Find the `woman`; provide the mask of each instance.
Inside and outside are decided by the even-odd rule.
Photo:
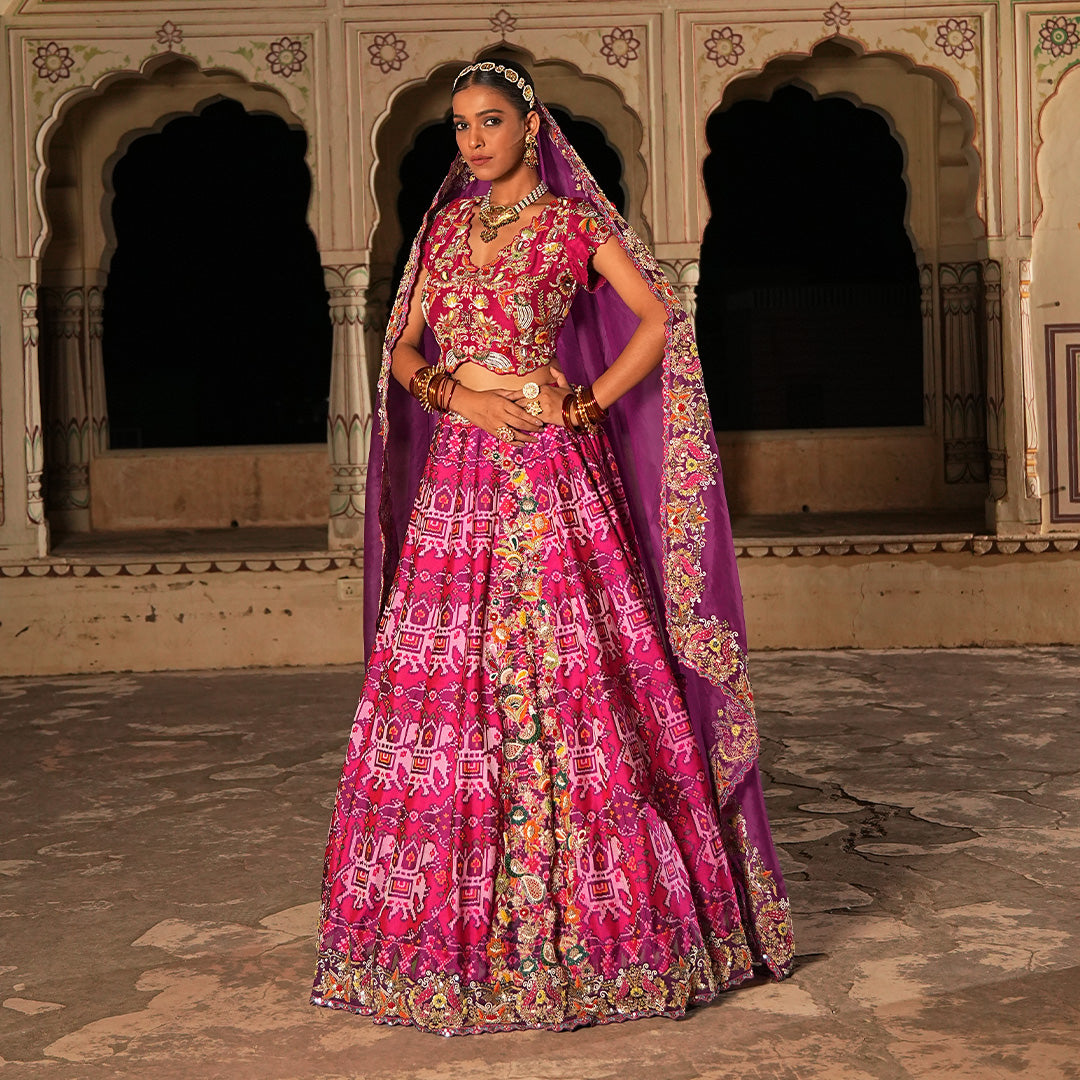
[[[790,972],[792,947],[786,895],[768,830],[756,767],[757,737],[742,645],[741,606],[719,470],[691,327],[653,258],[602,194],[538,100],[527,72],[508,60],[465,67],[453,86],[453,119],[460,153],[417,238],[387,330],[369,478],[367,561],[370,660],[338,793],[327,847],[314,1002],[446,1034],[526,1028],[563,1028],[650,1015],[678,1016],[765,965],[776,979]]]

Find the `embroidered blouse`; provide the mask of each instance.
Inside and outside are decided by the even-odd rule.
[[[450,203],[437,214],[422,249],[422,263],[428,274],[421,296],[422,311],[439,344],[442,364],[452,372],[465,362],[474,362],[495,373],[523,375],[554,360],[558,335],[579,286],[594,292],[605,280],[590,272],[589,261],[594,251],[612,235],[585,202],[561,197],[542,207],[531,221],[483,267],[474,265],[469,237],[473,211],[480,198],[461,198]]]

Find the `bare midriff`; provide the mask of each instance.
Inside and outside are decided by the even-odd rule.
[[[475,391],[496,390],[518,390],[527,383],[533,382],[541,385],[553,383],[554,379],[549,365],[542,365],[523,375],[509,374],[497,374],[477,363],[465,362],[454,369],[453,376],[464,386]]]

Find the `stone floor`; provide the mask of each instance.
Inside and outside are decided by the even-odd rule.
[[[647,1020],[562,1034],[540,1032],[444,1039],[308,1006],[315,904],[330,805],[361,675],[347,668],[0,680],[0,927],[0,1075],[37,1080],[99,1078],[512,1080],[682,1080],[735,1077],[741,1080],[1080,1078],[1080,719],[1080,649],[759,654],[753,666],[765,740],[764,770],[776,837],[783,849],[794,911],[800,965],[789,982],[741,987],[681,1021]]]

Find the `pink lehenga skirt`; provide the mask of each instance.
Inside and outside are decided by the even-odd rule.
[[[444,417],[438,424],[368,668],[336,800],[326,854],[313,1002],[444,1034],[534,1028],[558,1029],[652,1015],[675,1016],[751,975],[756,957],[752,888],[742,879],[738,825],[721,819],[647,591],[612,455],[603,434],[578,436],[549,425],[535,444],[509,448],[475,426]]]

